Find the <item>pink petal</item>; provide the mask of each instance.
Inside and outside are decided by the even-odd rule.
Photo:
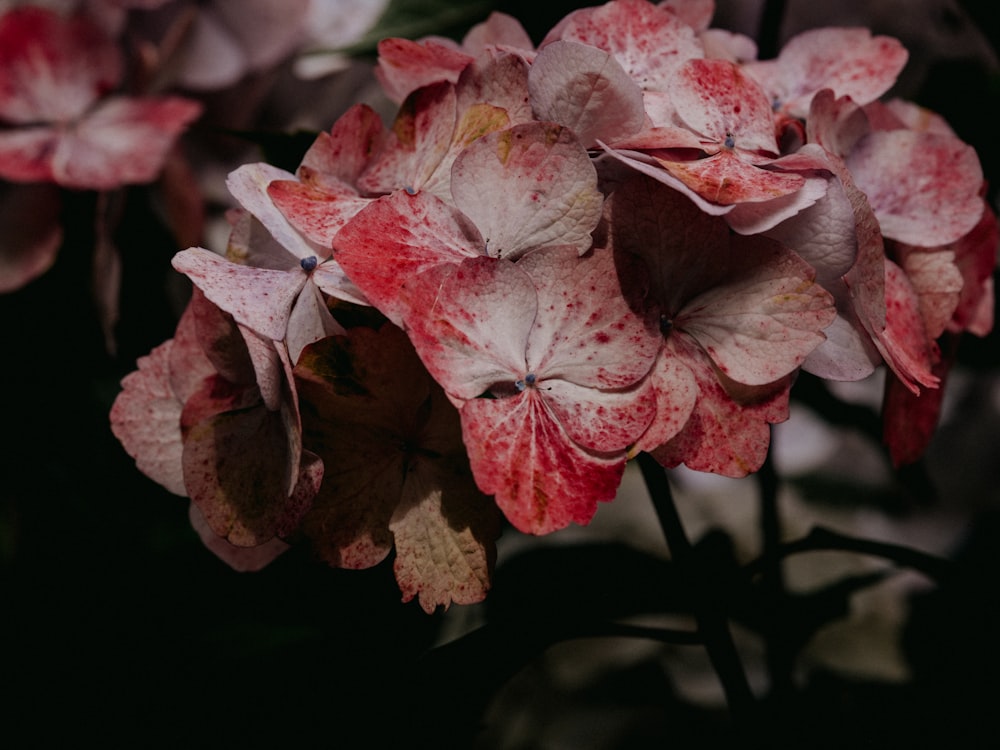
[[[748,202],[764,202],[795,193],[806,184],[805,178],[798,174],[763,169],[747,162],[734,152],[723,150],[709,157],[690,161],[674,161],[661,157],[655,158],[663,168],[706,201],[724,206]]]
[[[680,67],[669,90],[678,116],[683,123],[709,143],[721,145],[731,141],[727,147],[760,154],[777,155],[778,148],[775,140],[772,111],[765,93],[755,81],[743,72],[739,66],[724,60],[692,59]]]
[[[907,60],[909,54],[898,40],[884,36],[873,36],[867,28],[819,28],[800,33],[787,42],[776,60],[747,63],[747,71],[759,81],[783,110],[795,117],[806,117],[813,94],[824,88],[832,89],[836,97],[849,96],[859,104],[865,104],[878,98],[892,86]]]
[[[940,134],[895,130],[875,132],[862,139],[846,158],[846,162],[859,188],[865,192],[886,237],[910,244],[931,247],[953,242],[973,228],[981,217],[984,204],[979,195],[983,180],[982,168],[974,150],[956,138]]]
[[[190,278],[210,300],[247,327],[271,339],[278,341],[285,339],[292,305],[308,279],[305,271],[291,272],[254,268],[233,263],[210,251],[200,248],[190,248],[174,256],[173,267]]]
[[[671,345],[672,354],[683,358],[698,383],[699,397],[692,413],[679,434],[667,443],[650,452],[664,466],[673,467],[682,463],[692,469],[733,477],[741,477],[758,470],[765,460],[770,442],[770,425],[787,419],[790,380],[786,379],[770,385],[734,390],[738,397],[731,395],[705,355],[688,341],[676,336]]]
[[[491,256],[514,259],[535,248],[554,244],[575,246],[581,255],[592,245],[591,235],[600,218],[604,198],[597,189],[596,171],[586,152],[568,129],[549,123],[531,123],[488,134],[465,149],[456,160],[452,172],[452,189],[456,205],[479,229],[485,240],[485,253]]]
[[[503,127],[530,122],[535,119],[528,94],[528,64],[522,54],[492,49],[478,56],[460,75],[456,88],[458,111],[464,113],[476,105],[489,104],[505,111],[508,121]]]
[[[378,42],[378,62],[375,73],[389,99],[395,102],[401,102],[412,92],[426,85],[442,81],[456,82],[461,71],[474,59],[472,55],[434,41],[416,42],[399,38],[389,38]]]
[[[974,229],[955,244],[956,261],[964,280],[960,300],[949,329],[953,331],[968,330],[975,335],[984,336],[993,328],[993,273],[995,266],[1000,230],[995,213],[987,206],[979,223]]]
[[[68,17],[46,8],[24,5],[7,10],[0,18],[0,119],[13,123],[66,122],[81,116],[98,98],[117,86],[121,76],[120,52],[114,42],[82,15]]]
[[[61,137],[52,156],[53,180],[66,187],[93,189],[109,189],[126,184],[147,183],[157,178],[176,139],[189,123],[200,115],[201,105],[191,100],[174,97],[135,99],[112,97],[105,100]]]
[[[557,378],[548,378],[537,381],[543,402],[573,442],[589,451],[605,454],[621,452],[634,443],[650,426],[656,410],[655,396],[652,384],[649,380],[643,380],[626,389],[612,390],[600,390],[583,386]]]
[[[662,349],[648,377],[655,406],[655,417],[630,452],[650,451],[669,441],[684,427],[695,405],[699,392],[697,383],[690,368],[670,350]]]
[[[548,413],[537,390],[530,389],[519,396],[501,399],[475,399],[466,403],[461,410],[463,434],[475,478],[482,492],[495,495],[497,504],[511,523],[523,533],[546,534],[574,523],[587,524],[596,512],[597,502],[613,500],[626,465],[624,454],[608,457],[589,453],[573,443]]]
[[[182,465],[181,415],[183,404],[171,388],[168,363],[173,340],[171,339],[153,350],[149,355],[138,360],[138,369],[122,379],[122,390],[115,399],[110,412],[111,430],[134,461],[141,472],[174,494],[186,496]]]
[[[610,54],[602,50],[575,42],[557,41],[548,45],[538,53],[529,73],[529,89],[533,107],[538,119],[556,122],[570,128],[582,144],[589,146],[599,140],[614,142],[638,132],[645,122],[642,91]]]
[[[57,129],[47,126],[37,126],[14,129],[0,129],[0,177],[15,182],[56,182],[52,167],[52,156],[59,144],[60,134]]]
[[[333,238],[352,216],[373,199],[359,197],[356,191],[346,184],[335,190],[328,180],[322,189],[296,180],[279,179],[269,183],[266,188],[268,197],[296,231],[321,248],[332,248]]]
[[[715,13],[715,0],[661,0],[657,5],[674,13],[683,21],[697,31],[704,31],[708,28]]]
[[[484,243],[478,232],[463,215],[430,194],[420,193],[413,195],[401,191],[379,199],[357,213],[337,235],[334,242],[336,260],[369,301],[391,320],[399,324],[403,312],[398,296],[400,287],[420,271],[442,263],[458,263],[464,258],[478,256]]]
[[[420,274],[405,284],[401,292],[405,305],[403,321],[415,348],[429,371],[451,397],[460,400],[473,399],[498,386],[512,390],[515,382],[528,374],[525,351],[537,308],[537,295],[530,278],[512,262],[485,258],[470,258],[457,265],[439,265]]]
[[[919,311],[930,339],[936,339],[943,333],[957,308],[963,284],[963,277],[955,262],[955,252],[943,249],[930,250],[908,246],[897,246],[895,255],[896,260],[913,286],[918,296]]]
[[[264,225],[273,238],[295,259],[290,262],[311,257],[326,258],[329,253],[329,246],[315,246],[309,243],[289,222],[275,204],[269,192],[269,185],[275,181],[294,181],[294,176],[284,170],[265,163],[243,164],[228,175],[226,183],[230,192],[240,205]]]
[[[508,14],[495,11],[490,13],[486,20],[473,26],[462,39],[462,50],[474,56],[478,56],[488,48],[497,46],[528,51],[533,50],[534,46],[530,37],[519,20]]]
[[[922,319],[919,312],[919,304],[916,292],[900,267],[887,259],[885,263],[886,315],[886,328],[874,341],[888,365],[906,387],[916,394],[920,394],[920,387],[933,388],[938,386],[940,380],[931,371],[932,362],[931,345]]]
[[[529,370],[550,379],[559,378],[587,388],[617,389],[631,386],[647,374],[662,344],[659,331],[635,311],[623,294],[619,274],[635,276],[643,272],[642,268],[623,259],[617,264],[611,249],[597,248],[580,258],[571,247],[542,249],[528,254],[516,266],[529,275],[537,291],[538,308],[527,350],[527,366]]]
[[[658,7],[645,0],[617,0],[600,6],[573,11],[551,30],[539,46],[539,51],[549,43],[559,39],[578,42],[600,48],[614,55],[625,70],[644,90],[666,90],[677,69],[686,59],[703,57],[703,52],[692,28],[667,9]]]
[[[802,365],[802,369],[825,379],[841,381],[856,381],[869,377],[883,361],[869,335],[857,318],[852,309],[848,308],[838,315],[832,323],[823,330],[826,340],[808,355]]]
[[[821,331],[833,321],[836,313],[831,296],[814,282],[812,270],[796,256],[778,245],[756,238],[749,242],[734,242],[729,253],[716,252],[718,262],[728,268],[727,278],[689,302],[674,318],[674,325],[697,340],[721,371],[736,382],[751,385],[761,385],[775,381],[793,371],[825,339]]]
[[[358,178],[380,146],[385,136],[385,129],[378,113],[367,104],[355,104],[336,120],[329,133],[321,132],[305,154],[301,163],[299,176],[305,181],[305,176],[300,172],[304,168],[319,176],[322,185],[326,179],[333,179],[336,184],[356,185]]]

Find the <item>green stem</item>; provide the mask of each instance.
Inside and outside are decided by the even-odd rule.
[[[727,604],[720,596],[717,588],[712,586],[698,570],[697,560],[678,513],[664,468],[648,453],[640,453],[637,460],[667,542],[673,560],[681,579],[687,585],[701,639],[704,643],[711,662],[722,685],[735,724],[742,729],[752,729],[755,716],[755,701],[728,625]]]

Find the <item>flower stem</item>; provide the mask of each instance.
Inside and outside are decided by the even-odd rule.
[[[750,729],[755,717],[755,700],[728,625],[727,604],[718,586],[713,586],[711,578],[700,569],[699,560],[682,524],[664,468],[648,453],[640,453],[637,460],[680,578],[688,588],[700,637],[704,643],[710,660],[722,685],[735,725],[742,730]]]
[[[772,699],[780,700],[791,695],[795,652],[788,647],[790,640],[786,637],[787,595],[781,550],[782,536],[780,513],[778,505],[778,479],[770,451],[756,476],[760,493],[760,519],[762,550],[761,560],[762,570],[762,589],[764,622],[763,631]]]

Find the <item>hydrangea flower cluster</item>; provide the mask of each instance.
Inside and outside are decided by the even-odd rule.
[[[388,125],[368,105],[356,104],[316,139],[294,174],[265,163],[245,164],[228,177],[238,204],[225,256],[195,246],[176,255],[174,265],[196,288],[174,337],[154,350],[126,377],[111,414],[113,431],[144,473],[192,503],[192,519],[208,545],[235,568],[256,570],[293,544],[306,544],[331,565],[357,569],[375,565],[395,550],[395,573],[405,600],[417,598],[424,609],[482,600],[488,589],[502,517],[523,533],[544,534],[592,520],[600,502],[613,500],[628,461],[644,451],[661,463],[739,478],[760,469],[768,453],[770,426],[788,418],[790,393],[800,369],[829,380],[859,380],[886,366],[885,438],[897,464],[919,457],[933,430],[949,358],[939,339],[966,331],[982,336],[991,329],[997,220],[986,202],[979,158],[939,117],[908,102],[884,99],[907,60],[902,44],[859,28],[820,28],[791,39],[776,59],[758,60],[752,40],[710,27],[711,0],[615,0],[567,14],[536,47],[516,19],[496,12],[461,41],[385,39],[379,46],[378,80],[399,111]]]

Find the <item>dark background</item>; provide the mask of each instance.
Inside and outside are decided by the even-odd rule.
[[[540,549],[502,560],[485,614],[488,628],[453,648],[427,652],[440,634],[443,617],[425,615],[415,603],[401,604],[389,562],[369,571],[333,571],[294,549],[258,574],[233,573],[204,548],[190,529],[186,503],[141,476],[109,431],[107,414],[121,378],[144,353],[172,335],[177,306],[165,281],[176,246],[151,207],[149,187],[128,188],[126,218],[115,237],[125,262],[117,355],[107,354],[89,287],[94,196],[65,192],[63,218],[67,239],[53,270],[20,291],[0,297],[0,389],[4,435],[0,464],[0,564],[2,639],[0,742],[10,747],[49,746],[66,739],[143,747],[164,742],[344,746],[414,746],[424,733],[439,746],[470,747],[481,721],[503,723],[505,718],[482,714],[492,696],[516,674],[538,668],[538,657],[550,643],[615,615],[675,607],[669,566],[622,545],[570,546],[555,554]],[[886,685],[821,674],[765,712],[769,744],[800,747],[996,746],[1000,620],[998,599],[1000,523],[995,486],[960,490],[977,493],[974,529],[953,556],[963,574],[916,599],[903,644],[915,678],[905,685]],[[685,704],[654,664],[630,667],[575,692],[548,695],[554,713],[629,716],[614,747],[695,746],[718,738],[739,747],[748,743],[721,713]],[[932,65],[913,97],[945,115],[962,138],[976,146],[994,187],[998,180],[997,123],[998,77],[978,60],[946,59]],[[960,362],[982,382],[984,399],[995,385],[1000,349],[994,336],[962,343]],[[499,6],[521,19],[536,40],[575,3],[506,2]],[[963,8],[997,47],[997,26],[985,2],[966,2]],[[976,426],[985,442],[999,436],[994,422]],[[991,461],[997,444],[987,442],[976,460]],[[936,502],[955,502],[945,486]],[[954,427],[945,438],[962,442]],[[959,23],[942,12],[940,23]]]

